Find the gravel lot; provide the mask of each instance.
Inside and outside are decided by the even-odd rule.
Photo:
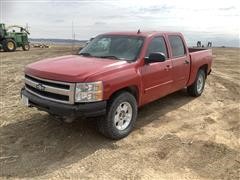
[[[213,72],[208,78],[204,93],[198,98],[189,97],[184,89],[141,108],[134,131],[126,138],[119,141],[112,141],[105,138],[95,130],[95,120],[81,119],[71,124],[66,124],[55,120],[45,113],[37,111],[33,108],[27,108],[21,105],[19,93],[23,83],[23,69],[26,64],[37,61],[44,58],[70,54],[72,48],[60,46],[47,49],[32,49],[28,52],[19,51],[11,53],[0,52],[0,66],[1,74],[0,78],[1,100],[0,133],[0,179],[10,178],[39,179],[115,179],[240,179],[240,57],[240,48],[219,48],[213,49],[214,57]]]

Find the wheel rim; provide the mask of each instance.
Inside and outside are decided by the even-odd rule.
[[[197,81],[197,92],[200,93],[202,92],[204,84],[204,78],[202,74],[200,74]]]
[[[26,44],[25,47],[26,51],[27,50],[29,49],[29,45]]]
[[[133,111],[132,106],[131,107],[130,103],[126,102],[122,102],[122,104],[121,102],[117,108],[116,107],[114,118],[114,123],[115,127],[119,130],[125,130],[129,125],[132,119],[132,115]]]
[[[13,50],[14,48],[14,43],[10,41],[9,43],[8,41],[8,48],[9,50]]]

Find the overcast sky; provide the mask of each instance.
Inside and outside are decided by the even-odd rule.
[[[160,30],[180,31],[184,33],[191,43],[197,39],[211,39],[218,38],[218,41],[232,42],[235,46],[239,46],[240,18],[239,19],[240,5],[239,0],[202,0],[198,1],[190,0],[162,0],[154,1],[148,0],[144,1],[130,0],[109,1],[111,0],[93,1],[78,0],[73,1],[37,0],[0,0],[1,10],[1,17],[0,21],[9,24],[29,25],[32,38],[72,38],[72,21],[76,35],[76,39],[87,39],[100,33],[112,31],[123,31],[130,30],[137,31],[137,29],[146,30]]]

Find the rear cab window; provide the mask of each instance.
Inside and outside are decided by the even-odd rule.
[[[168,38],[169,36],[169,40],[172,51],[172,54],[173,58],[182,57],[186,55],[186,51],[185,46],[182,39],[179,35],[169,35]]]

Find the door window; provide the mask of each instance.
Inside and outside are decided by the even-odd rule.
[[[170,35],[169,38],[170,44],[172,49],[173,57],[181,57],[185,55],[186,53],[184,46],[184,44],[180,36],[174,35]]]
[[[145,57],[149,57],[149,54],[155,52],[160,52],[164,53],[165,56],[168,57],[166,45],[165,41],[163,37],[155,37],[151,42],[149,45],[147,52],[147,56]]]

